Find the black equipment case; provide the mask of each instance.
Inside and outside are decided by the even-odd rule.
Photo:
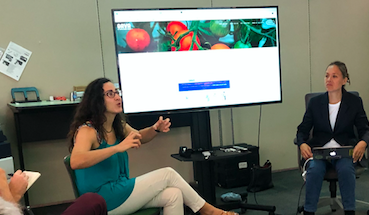
[[[227,188],[231,188],[245,186],[249,185],[252,176],[251,172],[251,168],[255,165],[259,165],[259,147],[251,145],[244,143],[236,144],[234,146],[240,146],[248,149],[252,153],[244,153],[244,156],[240,156],[230,159],[215,161],[214,164],[215,169],[216,181],[219,187]],[[219,148],[230,148],[233,146],[225,146]]]

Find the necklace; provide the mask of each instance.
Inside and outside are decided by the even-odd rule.
[[[111,133],[113,130],[113,128],[109,131],[106,130],[107,133]]]

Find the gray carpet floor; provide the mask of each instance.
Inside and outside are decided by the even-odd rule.
[[[297,210],[298,204],[303,205],[305,193],[305,186],[302,190],[300,196],[300,191],[303,184],[303,180],[299,170],[290,170],[286,171],[272,173],[274,187],[268,190],[255,193],[248,193],[247,202],[251,204],[270,205],[277,207],[276,208],[275,214],[288,215],[293,215],[297,214]],[[367,211],[369,210],[369,172],[367,169],[356,181],[356,215],[367,215]],[[343,210],[337,210],[336,212],[332,212],[329,206],[318,208],[316,215],[342,215],[344,214]],[[330,197],[329,188],[329,183],[324,181],[321,193],[321,197]],[[245,214],[248,215],[257,215],[268,214],[268,212],[260,211],[247,210]],[[231,190],[231,191],[243,193],[247,187],[239,187]],[[229,191],[221,188],[217,188],[217,196],[220,197],[220,195]],[[337,195],[339,199],[340,194],[338,189]],[[234,211],[240,212],[238,209]]]
[[[275,215],[293,215],[297,214],[297,210],[298,204],[303,206],[305,192],[305,188],[303,188],[300,196],[300,191],[303,184],[303,180],[299,170],[290,170],[288,171],[276,172],[272,174],[274,187],[268,190],[255,193],[248,193],[247,202],[251,204],[256,204],[274,206],[276,207]],[[356,206],[356,215],[367,215],[367,210],[369,210],[369,170],[367,170],[357,179],[356,190],[356,197],[357,201]],[[69,204],[64,204],[62,205],[58,205],[32,209],[35,215],[57,215],[62,213]],[[330,207],[326,206],[318,209],[316,215],[344,215],[343,211],[339,210],[335,212],[331,212]],[[245,193],[246,187],[237,187],[239,188],[227,189],[217,188],[216,192],[219,199],[221,194],[231,191],[237,193]],[[320,197],[329,196],[329,186],[328,182],[324,182]],[[262,211],[247,210],[245,214],[248,215],[268,215],[268,212]],[[234,210],[237,212],[242,212],[239,210]],[[339,190],[337,194],[339,196]]]

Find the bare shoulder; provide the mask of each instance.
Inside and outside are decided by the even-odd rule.
[[[98,145],[96,146],[100,145],[99,144],[97,137],[97,131],[92,127],[87,126],[83,126],[81,127],[80,127],[76,134],[75,139],[75,147],[77,147],[83,145],[83,148],[87,147],[86,146],[90,148],[97,148],[92,146]]]
[[[81,126],[78,130],[77,134],[76,134],[77,136],[80,135],[86,136],[84,135],[90,136],[95,135],[96,137],[96,131],[93,127],[85,126]]]

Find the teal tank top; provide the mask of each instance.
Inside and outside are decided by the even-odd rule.
[[[107,207],[108,211],[112,210],[116,208],[126,201],[132,192],[135,184],[135,178],[129,178],[128,156],[127,152],[124,152],[115,154],[108,158],[88,168],[75,170],[76,179],[76,183],[78,190],[81,195],[88,192],[92,192],[97,193],[103,197],[107,203]],[[102,140],[101,145],[95,150],[99,150],[105,148],[113,146],[119,143],[119,139],[112,145],[107,144],[105,140]]]

